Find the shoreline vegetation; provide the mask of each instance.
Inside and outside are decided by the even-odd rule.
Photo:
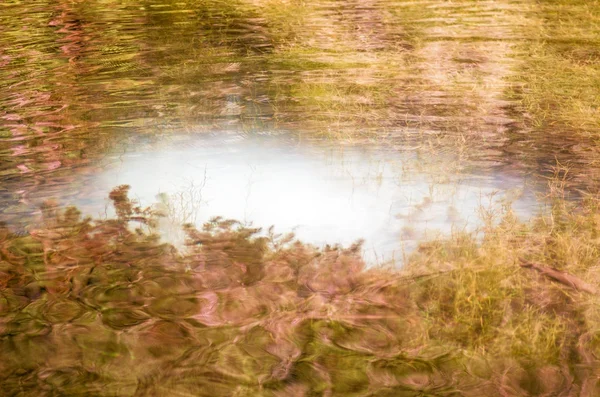
[[[257,236],[258,230],[244,227],[234,221],[215,219],[200,230],[186,225],[188,251],[182,255],[151,232],[161,214],[137,206],[127,196],[128,186],[121,186],[110,192],[117,218],[100,220],[84,219],[75,208],[60,208],[50,202],[42,208],[43,221],[27,235],[16,235],[0,228],[0,355],[0,382],[6,395],[148,395],[279,396],[299,395],[390,396],[447,396],[598,395],[600,312],[598,306],[600,231],[600,200],[590,197],[580,207],[557,194],[548,213],[523,224],[509,211],[485,224],[483,240],[468,234],[457,234],[444,239],[422,243],[403,269],[366,268],[360,256],[360,246],[315,248],[295,240],[292,235]]]

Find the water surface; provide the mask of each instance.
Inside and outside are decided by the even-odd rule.
[[[534,257],[562,262],[595,280],[595,217],[573,217],[573,229],[546,224],[529,240],[517,226],[475,252],[477,240],[462,239],[468,247],[442,247],[430,281],[408,284],[397,271],[367,268],[353,250],[311,249],[302,244],[282,246],[252,237],[247,230],[218,229],[213,235],[196,231],[194,245],[183,247],[182,223],[201,225],[216,215],[282,233],[294,232],[300,240],[320,247],[364,240],[362,255],[370,265],[390,261],[400,267],[422,239],[474,230],[511,206],[522,219],[535,214],[550,182],[567,194],[600,188],[598,137],[598,2],[572,1],[224,0],[89,0],[7,0],[0,2],[0,381],[6,395],[200,395],[209,391],[211,396],[370,395],[491,395],[499,385],[519,395],[550,395],[554,384],[569,390],[592,390],[595,320],[588,301],[571,300],[514,265],[523,241],[530,241]],[[180,253],[140,232],[123,216],[115,221],[109,192],[122,183],[131,185],[130,196],[167,214],[157,226],[163,238],[181,249]],[[95,221],[80,220],[75,211],[54,213],[51,201],[76,207]],[[488,264],[438,278],[438,267]],[[420,257],[429,266],[427,246]]]
[[[394,146],[373,143],[345,144],[317,141],[303,142],[293,135],[283,133],[241,134],[230,131],[219,131],[204,136],[174,134],[155,143],[139,143],[130,148],[107,156],[103,170],[86,181],[95,189],[70,202],[92,215],[103,215],[109,191],[115,186],[126,184],[132,186],[131,195],[145,207],[162,201],[170,218],[162,221],[162,237],[182,248],[183,233],[179,229],[180,223],[192,223],[201,228],[202,224],[217,216],[241,221],[245,224],[266,229],[273,226],[278,233],[293,233],[302,241],[319,246],[340,244],[347,246],[364,238],[363,254],[370,263],[396,261],[398,265],[421,239],[453,232],[472,231],[481,226],[484,211],[502,211],[502,203],[513,206],[521,217],[527,217],[535,210],[536,202],[532,189],[520,177],[489,172],[473,174],[451,172],[446,167],[456,160],[450,153],[435,160],[421,158],[405,144]],[[423,168],[414,168],[415,163],[423,164]]]
[[[518,178],[546,184],[535,176],[549,174],[558,157],[576,159],[571,153],[581,147],[531,134],[505,94],[510,76],[520,63],[512,49],[524,39],[530,8],[511,2],[455,2],[441,7],[435,2],[417,3],[388,1],[350,2],[272,3],[268,1],[200,2],[93,3],[32,1],[6,3],[1,17],[0,62],[0,194],[3,221],[26,227],[34,208],[44,199],[78,195],[98,180],[89,178],[105,168],[104,158],[120,151],[144,153],[143,143],[186,132],[195,143],[208,134],[247,133],[266,136],[261,144],[251,142],[246,155],[282,146],[267,139],[269,131],[286,131],[295,137],[294,150],[315,150],[302,142],[321,138],[334,146],[346,142],[379,142],[383,158],[395,160],[389,150],[397,149],[403,168],[424,169],[422,158],[450,158],[451,165],[413,173],[414,181],[442,170],[444,174],[484,175],[489,179]],[[321,167],[316,160],[298,160],[293,156],[307,156],[291,151],[290,163],[284,166],[276,156],[265,155],[280,172]],[[277,218],[259,216],[255,221],[288,229],[300,225],[281,209]],[[167,187],[156,186],[151,190],[146,182],[130,181],[134,191],[146,191],[145,198]],[[349,219],[340,212],[316,211],[330,226],[336,213],[340,226]],[[241,205],[224,216],[246,217]],[[181,163],[165,160],[160,164],[170,172]],[[247,185],[239,166],[234,184]],[[412,157],[402,153],[406,142],[413,149]],[[267,197],[255,190],[251,203]],[[307,178],[318,173],[306,170],[299,173]],[[503,182],[493,183],[485,188],[502,188]],[[305,184],[297,189],[305,193],[311,189]],[[581,164],[588,166],[593,163],[581,157]],[[181,169],[180,176],[188,179],[188,171]],[[594,182],[594,178],[579,178],[582,182]],[[344,242],[351,238],[335,232]],[[322,183],[317,175],[314,190]],[[299,168],[292,162],[307,161]],[[425,186],[431,181],[411,182]],[[198,146],[199,154],[209,151]]]

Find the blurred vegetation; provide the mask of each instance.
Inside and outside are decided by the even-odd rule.
[[[541,0],[523,14],[527,21],[522,27],[523,40],[514,46],[514,53],[520,64],[509,78],[511,85],[506,91],[506,96],[513,104],[511,113],[523,123],[510,136],[512,152],[518,153],[536,168],[535,172],[550,176],[556,161],[569,165],[571,170],[568,182],[570,188],[596,192],[600,179],[595,167],[598,163],[600,123],[600,66],[598,59],[600,44],[600,1],[563,1]],[[552,158],[547,157],[547,153],[552,153]],[[537,148],[533,152],[526,148]]]
[[[532,41],[522,46],[520,55],[524,61],[522,69],[516,78],[520,88],[515,94],[521,101],[522,108],[529,116],[529,121],[534,128],[546,130],[549,134],[554,131],[562,133],[574,132],[597,141],[600,128],[600,96],[598,92],[600,85],[600,1],[574,1],[564,2],[547,0],[538,2],[539,6],[534,10],[536,22],[529,27]]]
[[[8,226],[0,228],[0,384],[3,395],[49,395],[374,396],[600,396],[598,280],[600,213],[598,200],[587,196],[579,206],[561,198],[562,186],[551,185],[553,201],[549,212],[524,225],[508,212],[497,222],[490,221],[480,235],[457,234],[444,240],[422,243],[403,270],[364,267],[359,247],[316,249],[286,236],[266,235],[231,221],[216,219],[200,231],[187,226],[188,251],[179,253],[151,232],[160,214],[135,206],[122,186],[111,193],[118,218],[105,220],[82,218],[78,210],[45,203],[42,222],[25,233],[12,233]],[[599,1],[473,2],[243,0],[239,1],[49,1],[6,2],[0,15],[0,194],[6,221],[24,217],[23,198],[34,199],[40,185],[59,190],[70,184],[72,173],[103,156],[122,135],[162,133],[180,129],[196,132],[234,126],[243,130],[294,129],[329,138],[379,137],[405,131],[419,134],[424,152],[433,157],[432,147],[449,147],[466,159],[524,163],[542,174],[559,157],[581,163],[573,173],[580,188],[598,183],[599,64]]]
[[[27,191],[47,176],[66,177],[74,170],[88,165],[133,136],[151,139],[177,132],[212,132],[222,129],[243,131],[286,131],[326,139],[380,139],[418,136],[418,148],[428,157],[432,151],[458,153],[464,167],[503,164],[548,176],[556,156],[562,161],[571,160],[578,188],[591,188],[597,181],[598,84],[596,55],[599,6],[597,1],[480,2],[319,0],[153,1],[61,1],[33,0],[25,3],[7,2],[0,17],[0,157],[0,175],[4,180],[19,179]],[[9,200],[17,188],[3,187]]]
[[[83,218],[75,208],[62,209],[49,201],[43,208],[43,220],[26,235],[14,235],[4,228],[0,230],[0,351],[2,356],[0,382],[5,395],[141,395],[282,396],[286,395],[403,396],[543,396],[572,392],[585,397],[600,393],[598,347],[599,312],[597,303],[600,202],[590,198],[580,211],[557,197],[550,214],[523,225],[509,211],[497,222],[488,222],[484,236],[458,234],[444,240],[423,243],[404,269],[366,268],[360,256],[360,245],[317,249],[295,240],[291,235],[264,234],[229,220],[215,219],[199,230],[187,225],[187,249],[180,253],[151,233],[161,213],[139,207],[127,197],[128,186],[117,187],[111,194],[118,218],[102,220]],[[536,263],[538,272],[522,263]]]

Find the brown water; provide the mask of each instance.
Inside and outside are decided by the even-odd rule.
[[[522,63],[515,49],[529,39],[526,27],[535,23],[528,2],[498,1],[465,2],[368,0],[311,1],[245,0],[227,1],[5,1],[0,6],[0,220],[22,236],[35,229],[41,203],[49,199],[77,206],[88,215],[105,214],[108,192],[118,184],[131,184],[131,196],[149,205],[161,200],[173,216],[160,227],[165,239],[180,244],[179,221],[200,224],[218,214],[282,232],[295,231],[302,240],[319,246],[365,239],[363,255],[370,263],[399,260],[429,233],[477,229],[481,209],[497,210],[508,201],[523,219],[539,209],[535,194],[543,191],[557,161],[570,161],[575,171],[573,188],[596,189],[598,178],[595,146],[580,139],[530,129],[516,102],[507,99],[508,81]],[[183,315],[168,313],[156,325],[174,347],[179,336],[192,344]],[[68,390],[72,362],[63,372],[39,372],[47,390]],[[96,328],[111,355],[131,341],[118,342],[123,324]],[[51,310],[69,314],[72,307],[56,308],[41,306],[43,328],[70,322],[52,319]],[[111,389],[113,395],[132,395],[136,384],[130,378],[125,386]],[[77,372],[81,384],[94,370],[88,360],[85,372]],[[148,353],[152,358],[181,354],[176,348],[168,353]],[[153,328],[147,327],[149,344],[158,344]],[[226,386],[241,382],[238,378],[220,381]],[[144,313],[132,326],[147,320]],[[3,347],[19,358],[20,351]],[[168,312],[169,302],[156,310]],[[131,349],[129,363],[137,363]]]

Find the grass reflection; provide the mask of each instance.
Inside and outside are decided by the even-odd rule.
[[[595,333],[598,323],[596,303],[599,213],[597,200],[592,200],[575,212],[569,203],[556,198],[551,213],[525,225],[508,212],[499,223],[490,221],[482,241],[469,234],[457,234],[448,239],[423,243],[403,270],[364,267],[359,246],[316,249],[287,235],[260,234],[233,221],[215,219],[200,230],[186,227],[188,251],[183,255],[150,233],[160,214],[141,208],[127,198],[128,187],[122,185],[110,194],[118,217],[104,220],[83,219],[75,208],[62,209],[49,202],[43,207],[43,221],[27,235],[14,235],[4,228],[0,232],[2,390],[9,395],[292,395],[433,395],[495,396],[532,395],[586,388],[592,396],[598,390]]]

